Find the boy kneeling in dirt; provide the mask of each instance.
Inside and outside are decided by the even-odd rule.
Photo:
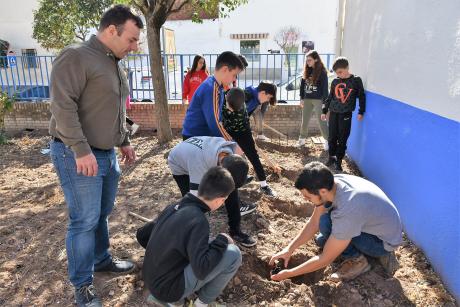
[[[204,175],[200,183],[197,196],[189,193],[176,204],[170,205],[160,213],[156,220],[148,223],[137,231],[137,240],[146,250],[143,267],[143,279],[151,294],[148,299],[163,306],[182,306],[185,298],[196,292],[198,296],[194,306],[207,306],[215,300],[236,273],[241,264],[241,253],[229,235],[222,233],[217,235],[214,240],[209,241],[210,229],[205,213],[217,210],[225,201],[235,188],[235,184],[229,171],[223,167],[217,166],[209,169]]]
[[[334,175],[326,166],[319,162],[312,162],[307,164],[295,182],[295,187],[300,190],[304,198],[315,205],[314,212],[302,230],[288,246],[271,258],[270,262],[272,266],[277,259],[283,259],[286,268],[277,274],[271,276],[272,280],[279,281],[318,270],[327,266],[340,256],[345,259],[338,271],[331,275],[331,280],[350,280],[369,270],[370,266],[367,260],[366,256],[378,259],[390,276],[400,267],[393,251],[402,243],[402,227],[398,211],[394,205],[381,189],[374,184],[360,177],[342,174]],[[322,248],[322,253],[296,267],[287,270],[288,263],[291,256],[296,249],[310,240],[319,231],[315,239],[316,244]]]
[[[228,218],[229,230],[230,236],[242,246],[249,247],[256,245],[256,241],[241,230],[241,216],[251,213],[256,209],[255,205],[247,206],[245,210],[240,210],[240,203],[238,189],[245,184],[249,167],[245,159],[238,155],[234,154],[237,150],[237,144],[231,141],[227,141],[223,138],[219,137],[199,136],[201,137],[191,137],[175,146],[171,151],[168,157],[168,164],[183,197],[190,191],[193,195],[197,195],[200,181],[206,171],[210,168],[219,165],[229,170],[235,183],[235,189],[228,197],[225,202]]]

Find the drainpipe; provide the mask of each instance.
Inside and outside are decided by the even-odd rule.
[[[346,1],[348,0],[339,0],[338,10],[337,29],[336,37],[335,54],[336,57],[342,55],[343,42],[344,30],[345,19],[346,7]]]

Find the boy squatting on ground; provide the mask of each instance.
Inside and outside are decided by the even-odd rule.
[[[238,88],[231,88],[226,95],[226,101],[223,106],[222,113],[222,123],[225,129],[241,148],[253,166],[258,178],[262,192],[269,196],[276,196],[275,192],[269,187],[266,181],[266,175],[258,154],[257,149],[252,134],[249,117],[250,115],[246,108],[245,99],[247,96],[243,90]],[[259,86],[260,90],[254,88],[255,93],[249,94],[252,99],[250,100],[251,104],[247,105],[254,111],[261,100],[273,100],[276,93],[276,86],[270,83],[261,82]],[[256,98],[258,94],[261,98]],[[252,98],[254,94],[257,95],[253,98]]]
[[[231,237],[243,246],[248,247],[253,247],[257,242],[241,230],[241,216],[255,211],[255,206],[244,212],[240,212],[238,190],[246,181],[248,170],[248,165],[245,159],[238,155],[234,154],[237,148],[237,144],[219,137],[211,137],[203,136],[201,137],[192,137],[176,145],[171,151],[168,157],[168,164],[183,197],[190,191],[193,195],[197,195],[199,183],[206,171],[212,167],[219,165],[224,167],[229,170],[233,177],[235,184],[235,189],[228,197],[225,202],[228,217],[229,231]]]
[[[142,273],[145,284],[151,294],[148,299],[163,306],[183,306],[184,299],[196,292],[199,297],[193,305],[198,307],[207,306],[215,300],[236,273],[242,262],[240,251],[227,234],[218,234],[214,240],[210,240],[210,227],[205,214],[218,209],[235,189],[235,185],[229,170],[219,166],[213,166],[205,173],[200,183],[196,196],[190,193],[186,194],[178,203],[170,205],[161,212],[156,220],[148,223],[137,231],[137,240],[146,250]]]
[[[333,69],[337,76],[332,82],[328,98],[325,101],[322,108],[322,114],[321,119],[325,121],[329,111],[329,122],[328,120],[329,132],[328,144],[329,150],[329,158],[326,164],[328,166],[335,164],[337,170],[342,172],[342,159],[344,158],[347,146],[347,141],[351,131],[352,113],[356,106],[356,98],[359,98],[359,103],[358,120],[362,121],[366,106],[366,99],[363,84],[360,77],[350,74],[349,69],[349,64],[347,59],[343,57],[338,57],[334,62]]]
[[[235,81],[237,75],[245,68],[239,56],[230,51],[222,52],[217,58],[215,66],[214,74],[206,79],[198,88],[192,98],[191,104],[187,110],[184,120],[182,134],[184,140],[196,136],[209,136],[222,137],[227,140],[232,140],[231,136],[226,132],[221,123],[221,113],[224,102],[224,85],[228,85]],[[241,201],[238,204],[242,213],[253,210],[256,205]]]
[[[304,198],[315,205],[313,214],[299,234],[294,238],[290,244],[281,251],[273,256],[270,261],[271,266],[278,259],[283,259],[286,269],[270,277],[274,280],[279,281],[312,272],[327,266],[340,256],[345,259],[338,271],[331,275],[332,280],[350,280],[371,269],[366,256],[378,259],[388,274],[392,276],[399,266],[394,251],[402,242],[402,226],[398,211],[394,205],[381,189],[371,182],[356,176],[342,174],[334,175],[326,166],[319,162],[312,162],[307,164],[295,182],[295,187],[299,189]],[[322,248],[322,253],[296,267],[287,270],[288,261],[295,250],[313,238],[319,230],[319,234],[315,239],[316,244]]]

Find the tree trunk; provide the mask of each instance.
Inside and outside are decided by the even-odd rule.
[[[292,73],[291,74],[291,69],[290,54],[288,52],[284,52],[286,53],[286,60],[288,68],[288,79],[290,78]]]
[[[154,92],[155,111],[157,123],[158,137],[159,143],[165,143],[172,140],[172,133],[169,120],[168,102],[163,69],[161,62],[161,52],[160,33],[160,29],[155,28],[152,16],[148,16],[150,17],[145,19],[149,22],[147,22],[147,32],[148,44],[150,59],[150,67]]]

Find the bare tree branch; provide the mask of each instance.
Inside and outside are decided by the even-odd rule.
[[[175,13],[180,11],[184,6],[191,3],[191,0],[185,0],[187,1],[183,1],[183,3],[179,5],[180,6],[174,9],[172,9],[172,5],[169,11],[169,14]]]
[[[145,15],[148,9],[148,3],[146,0],[142,2],[144,2],[144,4],[141,4],[135,0],[131,0],[131,4],[135,7]],[[147,3],[147,6],[144,5],[146,5]]]

